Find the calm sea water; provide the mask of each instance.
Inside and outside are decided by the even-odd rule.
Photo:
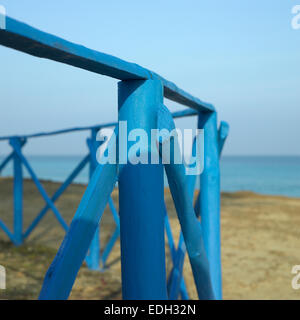
[[[300,157],[295,156],[291,157],[251,157],[229,156],[224,156],[221,161],[221,187],[223,191],[229,191],[248,190],[264,194],[282,195],[294,197],[300,197]],[[29,156],[28,159],[38,176],[43,179],[58,181],[63,181],[66,177],[79,162],[82,157],[78,156]],[[78,183],[88,183],[88,168],[85,168],[75,181]],[[12,172],[12,166],[11,164],[0,174],[3,176],[11,176]],[[28,173],[24,170],[25,177],[29,177]],[[4,158],[0,156],[0,162]]]
[[[293,197],[300,197],[300,156],[278,157],[269,157],[223,157],[221,163],[222,180],[221,181],[222,190],[227,191],[248,190],[264,194],[283,195]]]

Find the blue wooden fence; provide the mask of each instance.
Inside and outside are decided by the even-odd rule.
[[[59,131],[22,136],[4,137],[0,139],[9,141],[13,151],[0,165],[0,171],[12,160],[14,165],[14,230],[12,231],[0,220],[0,227],[16,245],[21,245],[50,209],[67,233],[53,262],[47,271],[39,299],[67,299],[69,295],[79,269],[85,259],[90,269],[102,269],[120,233],[121,246],[122,290],[124,299],[176,299],[180,296],[184,299],[188,299],[187,289],[182,275],[185,251],[190,260],[199,299],[222,299],[222,287],[220,239],[220,182],[219,159],[228,131],[228,125],[223,121],[217,129],[217,114],[213,105],[199,100],[157,74],[140,66],[100,52],[92,50],[38,30],[6,16],[6,29],[0,29],[0,44],[41,58],[45,58],[121,80],[118,87],[119,121],[127,121],[128,130],[138,128],[150,133],[151,129],[174,128],[173,118],[196,115],[198,119],[198,129],[205,129],[204,170],[201,176],[201,191],[193,206],[193,198],[196,180],[194,176],[185,176],[185,166],[173,163],[162,165],[138,165],[98,164],[96,160],[96,151],[97,147],[96,134],[101,128],[114,126],[118,137],[118,123],[105,124],[92,127],[65,129]],[[31,138],[71,132],[90,129],[92,135],[87,141],[89,152],[72,172],[52,197],[48,195],[22,151],[25,144]],[[90,181],[70,226],[69,227],[54,204],[83,168],[89,164],[90,168]],[[22,214],[23,208],[23,167],[26,168],[37,187],[46,204],[28,228],[23,232]],[[181,228],[178,248],[176,249],[163,197],[164,193],[163,174],[165,170]],[[99,222],[108,203],[116,224],[116,228],[106,247],[101,251],[99,240]],[[166,230],[173,266],[171,273],[167,279],[165,264],[164,230]],[[163,104],[163,97],[190,108],[172,115]],[[116,210],[110,196],[118,180],[120,215]],[[143,151],[149,156],[149,149]]]

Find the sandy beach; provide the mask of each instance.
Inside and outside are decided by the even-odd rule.
[[[246,192],[222,193],[222,243],[223,289],[224,299],[300,299],[300,290],[294,290],[291,285],[292,277],[291,270],[294,265],[300,264],[300,199],[277,196],[267,196]],[[22,247],[16,247],[11,244],[2,230],[0,230],[0,264],[6,268],[7,278],[7,290],[0,290],[0,299],[37,299],[45,273],[51,262],[64,236],[64,231],[50,210]],[[121,299],[120,245],[118,241],[108,261],[109,268],[103,272],[89,271],[84,263],[81,269],[75,283],[70,299]],[[45,204],[31,180],[24,180],[24,228],[26,228]],[[86,186],[77,184],[71,186],[56,204],[58,208],[67,222],[71,221],[84,191]],[[0,217],[11,229],[13,212],[12,192],[13,184],[11,178],[0,178]],[[106,208],[101,224],[101,242],[106,243],[114,228],[114,222],[108,208]],[[165,190],[165,198],[173,230],[174,237],[178,240],[179,227],[169,191]],[[197,298],[188,259],[186,259],[184,273],[189,293],[192,300]],[[59,187],[58,183],[44,181],[43,185],[50,196]],[[171,268],[170,255],[166,244],[166,258],[167,270]],[[118,193],[114,190],[113,199],[117,208],[118,200]]]

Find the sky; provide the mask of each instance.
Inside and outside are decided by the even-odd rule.
[[[300,67],[300,31],[292,28],[292,9],[300,0],[216,0],[204,1],[196,0],[108,1],[94,0],[86,1],[64,0],[0,0],[0,4],[6,8],[7,15],[44,31],[140,65],[154,71],[200,99],[211,103],[217,108],[219,120],[226,120],[230,125],[230,134],[224,150],[224,155],[300,155],[300,91],[299,87]],[[80,126],[92,125],[117,120],[117,80],[55,62],[34,57],[0,46],[0,135],[23,134]],[[85,140],[87,133],[74,133],[56,137],[33,139],[28,142],[25,149],[26,154],[51,155],[72,155],[83,154],[86,150]],[[182,128],[195,127],[195,119],[178,120],[178,126]],[[167,100],[166,104],[172,111],[185,108]],[[0,141],[0,155],[9,152],[8,144]]]

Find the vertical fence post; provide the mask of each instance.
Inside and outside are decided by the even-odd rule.
[[[99,226],[98,226],[90,246],[88,254],[86,258],[86,262],[89,269],[94,270],[100,270],[100,230]],[[96,138],[97,134],[97,130],[93,128],[92,130],[91,128],[91,137],[87,139],[89,140],[87,142],[90,152],[89,174],[89,182],[96,168],[97,162],[96,158],[97,144]]]
[[[222,299],[222,285],[221,262],[221,250],[220,227],[220,179],[219,156],[218,138],[217,119],[216,111],[207,116],[199,115],[198,127],[204,129],[204,170],[200,178],[200,202],[201,222],[203,230],[204,243],[205,245],[209,262],[213,288],[215,293],[216,299]]]
[[[131,158],[131,147],[135,144],[132,140],[127,142],[123,140],[124,136],[122,121],[127,121],[126,139],[129,132],[134,129],[143,129],[147,134],[148,148],[145,141],[138,140],[140,147],[140,156],[145,155],[148,160],[148,164],[133,164],[129,161],[121,170],[119,177],[120,236],[121,244],[122,284],[123,299],[167,299],[165,260],[164,221],[165,216],[164,205],[164,192],[163,169],[162,164],[149,164],[150,157],[150,147],[151,129],[157,129],[157,111],[163,102],[163,88],[161,82],[157,80],[147,80],[143,81],[133,80],[120,82],[118,87],[119,119],[119,161],[121,165],[123,160],[128,151]]]
[[[97,146],[96,142],[97,134],[97,130],[93,128],[92,130],[91,128],[91,135],[89,139],[88,137],[88,146],[90,151],[90,155],[89,172],[89,178],[90,180],[96,168],[96,162],[97,164],[96,156]]]
[[[14,179],[13,192],[14,214],[14,241],[16,245],[21,245],[23,242],[23,234],[22,236],[23,228],[23,180],[22,163],[16,152],[14,152],[13,157],[13,167]],[[20,139],[16,138],[11,138],[10,143],[15,151],[17,148],[21,153],[21,148],[22,144]]]

